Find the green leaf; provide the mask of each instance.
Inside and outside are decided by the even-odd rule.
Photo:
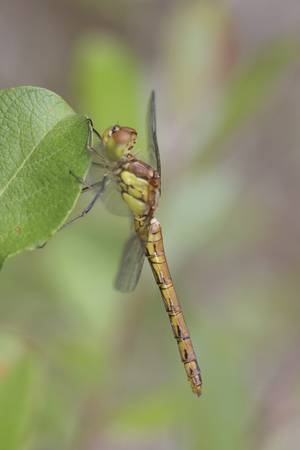
[[[217,156],[217,152],[220,147],[231,135],[248,121],[266,102],[272,93],[276,83],[283,74],[290,64],[299,59],[299,52],[300,46],[297,41],[286,40],[273,43],[272,46],[265,49],[256,56],[253,61],[239,68],[236,72],[228,87],[224,98],[219,120],[215,130],[209,142],[201,152],[199,160],[201,164],[209,162]]]
[[[74,113],[68,104],[57,95],[47,90],[33,87],[20,87],[0,91],[0,255],[0,267],[6,257],[35,246],[39,242],[45,241],[61,226],[72,209],[80,193],[80,184],[70,174],[70,170],[78,176],[84,177],[88,168],[90,159],[86,147],[88,132],[87,119]]]

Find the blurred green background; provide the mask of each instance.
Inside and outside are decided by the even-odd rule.
[[[24,84],[44,86],[63,96],[79,112],[91,116],[100,131],[116,122],[139,129],[138,148],[142,149],[146,103],[151,89],[156,89],[158,132],[162,163],[162,195],[158,217],[162,222],[171,271],[185,311],[196,350],[200,358],[205,390],[201,399],[194,398],[186,379],[161,301],[149,269],[145,266],[138,288],[131,296],[114,292],[112,284],[128,228],[127,220],[110,215],[100,203],[86,219],[56,235],[42,251],[27,252],[7,261],[0,276],[0,448],[4,450],[239,450],[256,449],[269,450],[298,449],[300,440],[300,355],[299,351],[300,227],[299,199],[300,181],[300,130],[299,50],[300,4],[294,1],[260,0],[187,1],[149,0],[45,0],[1,0],[0,28],[1,88]],[[78,211],[89,199],[85,194],[78,205]]]

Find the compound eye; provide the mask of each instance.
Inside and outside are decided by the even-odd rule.
[[[113,134],[121,129],[120,128],[118,125],[114,125],[111,129],[112,134]]]

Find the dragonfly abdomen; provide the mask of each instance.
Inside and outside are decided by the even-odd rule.
[[[187,376],[191,384],[193,392],[200,396],[202,381],[199,367],[192,343],[179,300],[176,293],[168,267],[164,248],[160,223],[154,217],[150,223],[148,238],[146,245],[146,255],[148,259],[157,284],[160,290],[175,338],[176,339],[181,359],[184,365]],[[137,229],[138,232],[138,223],[136,223]]]

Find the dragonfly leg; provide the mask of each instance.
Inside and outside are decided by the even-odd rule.
[[[99,184],[99,187],[90,203],[88,204],[80,214],[76,216],[66,223],[60,228],[60,230],[73,223],[80,219],[90,212],[101,195],[104,191],[106,186],[107,178],[108,177],[103,177],[103,179],[99,182],[95,184]]]
[[[88,143],[92,144],[93,140],[92,137],[94,132],[100,140],[102,139],[100,134],[94,127],[93,122],[91,118],[87,118],[89,128],[90,132],[88,139]]]
[[[97,134],[96,135],[102,142],[102,139],[100,133],[95,129],[93,125],[93,121],[89,118],[87,119],[88,121],[89,131],[87,143],[87,149],[92,153],[96,154],[96,155],[101,157],[102,155],[97,152],[93,145],[93,134]]]
[[[89,191],[95,188],[96,187],[101,185],[103,181],[103,178],[102,180],[95,182],[89,185],[84,186],[81,191],[81,193],[84,193]]]
[[[70,169],[69,173],[77,180],[79,184],[83,185],[83,187],[81,191],[82,194],[91,190],[97,186],[100,186],[103,180],[102,178],[101,180],[88,185],[84,180],[84,179],[78,176],[73,172]]]
[[[45,241],[36,245],[35,249],[40,250],[42,249],[47,245],[48,241]]]
[[[89,185],[84,181],[84,179],[83,178],[77,175],[71,170],[69,170],[69,174],[73,177],[74,177],[77,182],[82,185],[86,187]]]
[[[105,177],[100,181],[96,182],[83,188],[81,192],[86,192],[96,186],[100,186],[99,187],[90,203],[87,206],[81,213],[63,225],[58,231],[60,231],[66,227],[72,224],[79,219],[83,217],[89,212],[90,212],[96,202],[103,192],[105,188],[106,181],[107,181],[106,177]],[[38,251],[42,249],[47,245],[48,241],[47,241],[40,243],[35,247]]]
[[[90,212],[93,207],[98,199],[104,191],[107,180],[106,176],[103,177],[102,180],[95,182],[89,185],[80,177],[75,174],[70,170],[69,172],[80,184],[85,185],[80,192],[84,193],[89,191],[97,186],[99,186],[92,200],[87,206],[80,214],[69,221],[62,226],[58,231],[60,231],[69,225],[73,223],[79,219],[83,217],[89,212]],[[35,248],[39,250],[44,248],[47,245],[48,241],[43,242],[38,244]]]

